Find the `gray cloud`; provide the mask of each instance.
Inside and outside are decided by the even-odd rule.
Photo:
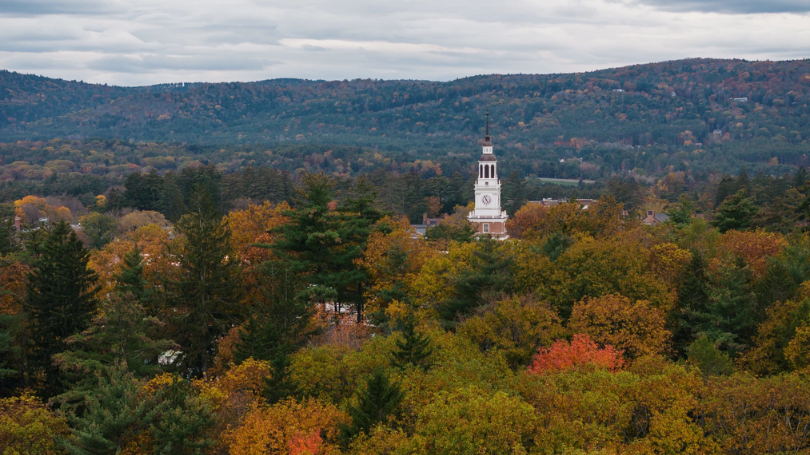
[[[711,12],[728,14],[786,13],[803,13],[810,12],[810,1],[804,0],[638,0],[639,3],[648,5],[668,11],[685,12]]]
[[[233,71],[260,70],[270,66],[279,64],[281,62],[270,59],[264,59],[234,56],[181,56],[148,55],[141,57],[107,56],[88,62],[87,67],[94,70],[133,73],[145,73],[156,70],[191,70],[198,71],[202,70],[225,71],[229,70]]]
[[[318,79],[387,78],[447,80],[476,74],[570,72],[689,57],[772,59],[810,57],[810,14],[794,14],[790,8],[810,0],[739,1],[697,0],[665,3],[661,0],[510,0],[496,4],[486,0],[413,0],[405,3],[392,0],[228,0],[0,0],[0,68],[96,82],[132,85],[177,81],[259,80],[277,77],[300,77]],[[780,14],[756,14],[777,9]]]

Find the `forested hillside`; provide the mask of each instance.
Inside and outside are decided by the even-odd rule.
[[[442,161],[459,153],[470,159],[482,134],[485,110],[490,110],[495,141],[501,153],[520,174],[547,177],[597,177],[623,171],[647,176],[672,171],[738,171],[743,166],[776,174],[806,163],[810,133],[810,61],[761,62],[695,59],[642,65],[577,74],[476,76],[448,82],[355,80],[351,81],[310,81],[286,79],[248,83],[178,84],[131,88],[109,87],[0,72],[0,141],[103,138],[128,141],[204,145],[227,148],[220,162],[244,157],[231,146],[303,144],[355,146],[372,150],[396,162],[422,160]],[[341,169],[348,173],[367,172],[368,158]],[[582,158],[582,162],[559,166],[559,159]]]

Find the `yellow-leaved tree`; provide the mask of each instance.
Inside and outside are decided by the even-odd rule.
[[[370,236],[366,247],[362,254],[355,262],[369,274],[369,284],[365,292],[367,300],[367,314],[383,313],[393,301],[404,302],[408,297],[409,286],[417,279],[420,271],[427,261],[440,253],[420,237],[416,235],[406,217],[397,218],[385,217],[376,223],[374,232]]]
[[[667,330],[665,316],[660,309],[653,307],[647,301],[641,300],[634,301],[621,295],[610,294],[599,297],[587,298],[574,305],[568,327],[571,332],[588,334],[595,342],[604,345],[611,345],[623,351],[627,357],[631,359],[646,355],[657,355],[664,354],[670,349],[671,332]]]

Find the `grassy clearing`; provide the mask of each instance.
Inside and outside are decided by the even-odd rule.
[[[577,186],[580,180],[576,179],[570,179],[548,178],[538,178],[542,183],[546,183],[557,184],[565,186]],[[592,184],[596,182],[592,180],[581,180],[585,184]]]

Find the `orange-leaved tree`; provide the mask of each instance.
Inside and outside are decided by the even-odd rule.
[[[291,209],[285,201],[273,207],[268,201],[261,205],[250,204],[246,209],[231,212],[224,218],[231,232],[231,245],[240,258],[243,266],[242,278],[244,287],[249,290],[244,294],[243,301],[250,302],[261,300],[261,289],[258,285],[261,280],[259,266],[266,261],[273,259],[272,249],[255,246],[259,244],[271,244],[275,237],[273,230],[289,221],[288,217],[283,214]]]
[[[169,232],[154,224],[150,224],[138,228],[133,232],[126,234],[125,238],[109,243],[100,249],[91,251],[89,266],[99,275],[99,281],[102,287],[101,295],[111,292],[115,284],[115,275],[120,273],[123,262],[123,256],[137,246],[142,256],[144,268],[144,278],[150,283],[156,283],[160,277],[164,277],[177,272],[177,267],[172,264],[165,255],[164,247],[169,238]]]
[[[621,351],[616,350],[613,346],[607,345],[601,348],[586,334],[576,334],[571,342],[564,340],[558,340],[550,347],[540,349],[533,359],[532,363],[527,370],[531,373],[536,374],[550,373],[579,368],[590,369],[603,369],[613,372],[620,370],[625,364]]]
[[[749,266],[754,274],[754,278],[758,278],[765,272],[768,258],[776,255],[780,252],[786,241],[783,235],[778,233],[766,232],[762,230],[752,231],[741,231],[731,230],[721,235],[719,244],[722,251],[729,253],[733,256],[741,256]]]

